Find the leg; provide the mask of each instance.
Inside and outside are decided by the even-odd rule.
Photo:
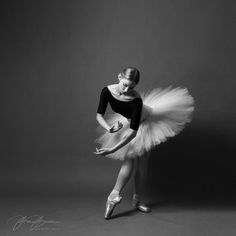
[[[141,194],[144,190],[144,187],[146,179],[147,173],[147,159],[142,159],[142,161],[139,157],[135,159],[135,168],[134,183],[134,187],[133,202],[133,206],[139,210],[146,213],[151,211],[151,209],[147,206],[142,203],[141,202]],[[143,158],[147,158],[149,157],[145,157]]]
[[[141,183],[143,179],[142,178],[140,168],[140,161],[139,157],[135,159],[135,166],[134,181],[134,194],[136,195],[140,195],[142,191],[142,183]]]
[[[148,156],[143,156],[145,157],[139,157],[135,159],[135,165],[134,182],[134,194],[139,195],[144,191],[145,181],[146,183],[147,172]]]
[[[124,161],[123,162],[119,172],[115,185],[113,189],[113,190],[109,196],[110,200],[114,197],[121,192],[127,183],[132,174],[132,173],[134,166],[134,161],[133,159],[129,159]]]
[[[105,215],[105,219],[109,219],[111,216],[114,209],[117,204],[121,202],[122,198],[119,194],[123,189],[128,181],[132,173],[133,168],[134,164],[134,160],[132,159],[128,159],[130,160],[126,160],[123,162],[120,170],[114,187],[112,191],[108,197],[106,205]]]

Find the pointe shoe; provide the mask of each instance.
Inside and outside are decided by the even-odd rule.
[[[107,199],[105,213],[104,215],[105,219],[109,219],[111,216],[116,205],[120,203],[121,203],[122,199],[122,197],[118,195],[119,196],[117,196],[112,200]]]
[[[133,207],[142,212],[147,213],[151,212],[152,211],[151,208],[142,203],[138,200],[137,199],[133,199]]]

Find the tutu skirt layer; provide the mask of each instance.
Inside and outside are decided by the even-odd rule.
[[[185,127],[186,123],[190,122],[193,110],[194,110],[194,100],[186,88],[173,88],[169,87],[165,89],[156,88],[144,93],[140,93],[143,101],[142,115],[138,131],[136,137],[127,144],[115,152],[107,155],[107,157],[116,160],[124,160],[128,158],[136,158],[143,155],[146,152],[152,149],[159,144],[166,141],[167,139],[176,135]],[[113,133],[108,132],[100,126],[96,129],[98,136],[94,141],[100,145],[100,148],[110,148],[114,146],[130,132],[130,120],[123,116],[117,113],[105,115],[106,122],[111,126],[118,121],[118,120],[123,123],[123,128],[117,132]]]

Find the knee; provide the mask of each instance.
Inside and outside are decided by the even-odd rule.
[[[134,159],[129,159],[124,161],[122,166],[126,167],[127,168],[132,168],[133,170],[134,164]]]

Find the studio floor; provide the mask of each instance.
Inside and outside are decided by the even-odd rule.
[[[233,200],[211,201],[195,199],[177,198],[153,197],[146,201],[152,208],[152,212],[147,214],[134,210],[131,205],[131,199],[128,193],[124,196],[122,203],[116,207],[110,220],[105,220],[103,216],[105,208],[105,195],[96,193],[95,189],[83,193],[69,192],[64,191],[50,194],[50,190],[36,194],[21,194],[13,196],[5,196],[1,198],[0,206],[1,210],[1,229],[0,234],[5,236],[12,235],[18,236],[37,235],[50,236],[48,235],[87,236],[96,235],[100,236],[112,235],[116,236],[121,235],[137,236],[142,235],[178,236],[206,236],[217,236],[219,235],[236,236],[236,216],[235,205]],[[22,219],[34,221],[40,218],[42,223],[22,222]]]
[[[44,165],[32,165],[26,164],[11,166],[2,171],[2,177],[0,181],[1,190],[0,199],[0,236],[31,236],[35,235],[44,236],[60,235],[71,236],[121,236],[125,235],[134,236],[209,236],[236,236],[236,196],[233,185],[233,180],[226,185],[228,178],[222,180],[223,185],[216,181],[214,185],[204,179],[194,182],[194,178],[185,174],[184,169],[178,169],[178,173],[183,174],[178,179],[169,177],[150,175],[151,179],[146,182],[146,191],[143,199],[152,209],[151,213],[143,213],[133,209],[132,204],[133,179],[129,180],[122,193],[123,201],[115,208],[112,219],[105,220],[104,215],[106,199],[113,186],[120,167],[119,163],[101,159],[94,159],[93,165],[87,159],[79,163],[67,166],[58,162],[56,166]],[[159,168],[157,173],[162,173]]]

